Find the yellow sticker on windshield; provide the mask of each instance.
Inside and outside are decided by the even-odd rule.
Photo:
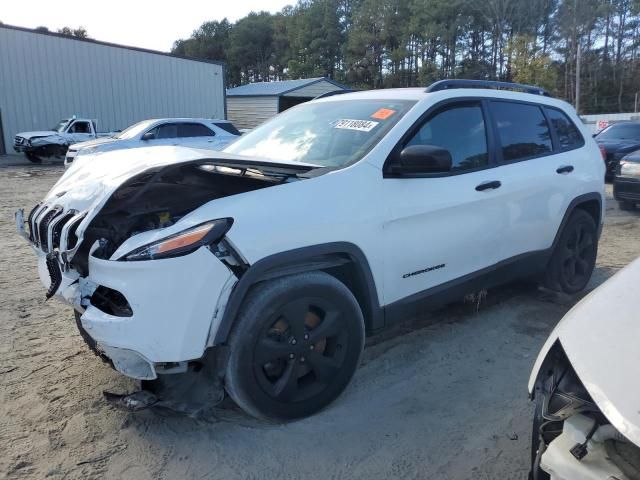
[[[371,115],[371,118],[382,120],[385,120],[393,115],[396,111],[391,109],[381,108]]]

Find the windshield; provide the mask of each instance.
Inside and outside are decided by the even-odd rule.
[[[114,138],[121,139],[130,139],[135,137],[141,133],[153,124],[156,120],[145,120],[132,125],[127,128],[121,132],[114,136]]]
[[[365,155],[415,103],[411,101],[389,100],[339,100],[302,104],[288,110],[243,136],[224,150],[226,152],[274,161],[293,161],[325,167],[340,167],[357,161]]]
[[[65,129],[70,121],[69,119],[62,119],[57,125],[52,128],[52,130],[59,133],[63,133]]]
[[[604,130],[595,137],[599,140],[624,139],[635,140],[640,141],[640,124],[632,123],[622,123],[620,124],[616,124],[609,127]]]

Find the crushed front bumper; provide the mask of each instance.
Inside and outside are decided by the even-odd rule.
[[[59,258],[63,255],[56,250],[45,252],[31,241],[24,227],[24,212],[18,211],[15,218],[18,233],[29,242],[37,255],[39,276],[48,293],[70,305],[80,314],[78,326],[88,344],[102,356],[107,357],[118,371],[130,377],[149,380],[157,377],[158,364],[164,365],[191,361],[202,357],[210,339],[215,333],[212,329],[219,321],[216,314],[221,315],[223,308],[218,305],[223,293],[230,290],[236,279],[232,272],[205,246],[190,254],[173,258],[142,261],[119,261],[98,259],[90,254],[88,265],[89,275],[82,277]],[[97,300],[95,293],[100,288],[115,293],[128,305],[127,309],[116,311],[105,308],[104,303]]]

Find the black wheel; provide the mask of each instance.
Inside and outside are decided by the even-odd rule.
[[[285,420],[309,416],[332,402],[345,388],[356,370],[364,345],[364,320],[356,299],[347,287],[335,278],[323,272],[308,272],[259,283],[250,292],[231,332],[229,342],[230,349],[224,385],[229,394],[243,410],[256,417],[277,420]]]
[[[25,155],[27,159],[33,163],[37,163],[38,164],[42,163],[42,159],[36,155],[30,152],[26,152]]]
[[[551,289],[561,291],[568,294],[574,294],[585,288],[592,274],[595,264],[597,253],[597,232],[594,220],[587,212],[577,209],[572,213],[563,230],[547,267],[546,278],[546,286]]]
[[[635,206],[635,204],[631,202],[625,201],[618,201],[618,203],[620,210],[631,211],[629,210],[634,210]]]

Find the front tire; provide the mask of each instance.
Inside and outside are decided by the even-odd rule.
[[[244,411],[258,418],[274,420],[288,420],[308,416],[322,409],[340,395],[351,379],[359,363],[364,345],[364,321],[359,304],[349,289],[335,278],[323,272],[308,272],[259,283],[252,288],[240,312],[230,335],[229,345],[230,349],[225,378],[225,386],[228,393]]]
[[[26,152],[25,155],[28,160],[33,163],[39,164],[42,163],[42,159],[33,153],[29,152]]]
[[[635,206],[635,204],[631,202],[625,201],[618,201],[619,208],[620,210],[629,211],[634,210]]]
[[[570,294],[574,294],[584,289],[587,285],[591,277],[594,268],[597,255],[597,231],[595,222],[592,216],[585,211],[577,208],[571,215],[565,226],[555,247],[546,271],[545,286],[550,289]]]

